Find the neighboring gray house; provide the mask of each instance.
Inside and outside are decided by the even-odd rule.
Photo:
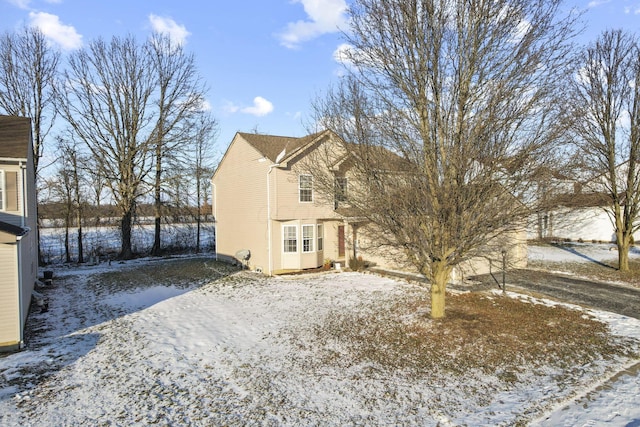
[[[35,177],[31,127],[31,119],[12,116],[0,116],[0,351],[8,351],[19,349],[23,344],[25,324],[29,310],[32,293],[37,274],[37,210],[35,186]]]

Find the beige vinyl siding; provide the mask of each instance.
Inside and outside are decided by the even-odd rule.
[[[21,339],[20,334],[20,321],[18,301],[19,299],[17,265],[17,250],[15,244],[0,244],[0,277],[3,277],[0,281],[0,348],[5,347],[15,346],[19,344]]]
[[[332,203],[326,203],[314,188],[313,191],[313,202],[299,202],[299,186],[298,182],[299,175],[295,170],[285,169],[279,169],[276,171],[277,183],[277,201],[273,211],[273,218],[279,220],[301,219],[306,218],[312,219],[327,218],[333,218],[336,216],[334,212]]]
[[[22,290],[22,325],[24,329],[29,311],[31,301],[31,297],[37,277],[37,238],[36,229],[32,228],[27,234],[23,236],[19,243],[18,249],[21,253],[20,266],[21,270]]]
[[[268,262],[267,239],[267,212],[266,183],[269,161],[260,161],[262,156],[239,135],[237,134],[221,162],[222,167],[217,171],[213,178],[214,214],[216,218],[216,245],[218,254],[233,257],[238,250],[247,249],[251,250],[251,258],[249,263],[252,268],[257,267],[266,270]],[[275,188],[272,188],[272,194],[275,194]],[[278,229],[276,235],[280,235]]]

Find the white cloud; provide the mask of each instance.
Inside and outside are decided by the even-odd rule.
[[[31,0],[8,0],[8,3],[12,4],[17,7],[21,9],[29,9],[29,7]]]
[[[182,45],[186,43],[187,37],[191,34],[184,25],[177,24],[172,18],[162,17],[153,14],[149,14],[149,21],[151,24],[154,31],[165,35],[169,36],[172,41]]]
[[[347,6],[345,0],[293,0],[293,3],[302,3],[305,11],[309,19],[289,23],[285,31],[279,35],[282,45],[288,48],[296,48],[302,43],[327,33],[334,33],[346,28],[347,24],[346,16]]]
[[[258,96],[253,99],[254,103],[253,106],[240,109],[241,112],[257,116],[264,116],[272,112],[274,108],[272,103],[264,98],[259,96]]]
[[[624,10],[625,14],[631,14],[636,15],[640,14],[640,6],[626,6]]]
[[[271,102],[260,96],[256,96],[253,101],[253,105],[248,107],[241,107],[237,105],[230,101],[226,101],[225,105],[222,107],[225,112],[231,114],[239,112],[256,116],[264,116],[270,113],[274,110],[273,104]]]
[[[240,109],[240,107],[239,107],[232,102],[228,101],[226,101],[223,107],[222,107],[225,112],[230,113],[235,113],[239,111]]]
[[[603,4],[610,3],[611,0],[593,0],[589,2],[587,6],[588,8],[592,8],[597,7]]]
[[[352,66],[353,64],[352,58],[354,58],[357,53],[353,46],[346,43],[341,43],[336,49],[333,53],[333,59],[338,63],[347,66]]]
[[[82,46],[82,35],[78,34],[73,26],[65,25],[61,23],[59,17],[55,15],[43,12],[29,12],[30,24],[40,29],[45,36],[65,50],[71,50],[79,48]]]

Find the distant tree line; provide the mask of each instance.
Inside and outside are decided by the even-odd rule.
[[[110,40],[97,39],[64,57],[47,42],[43,34],[36,28],[26,27],[18,31],[5,33],[0,39],[0,112],[32,118],[40,218],[54,216],[63,220],[66,228],[77,227],[78,261],[83,262],[82,226],[96,219],[118,217],[121,239],[119,258],[126,259],[134,256],[131,243],[131,228],[135,217],[152,216],[155,225],[154,242],[149,254],[159,255],[163,252],[162,224],[174,218],[192,217],[199,228],[207,213],[198,208],[209,204],[209,181],[213,171],[213,146],[218,130],[216,120],[209,114],[205,99],[207,88],[197,69],[195,57],[165,35],[155,33],[147,40],[139,41],[132,37],[114,37]],[[200,232],[193,247],[199,251]],[[42,164],[43,159],[50,160],[50,164]]]

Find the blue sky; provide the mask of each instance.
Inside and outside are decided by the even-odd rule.
[[[194,53],[201,73],[210,88],[208,99],[212,112],[221,125],[216,150],[222,153],[237,131],[252,131],[291,136],[303,136],[311,119],[310,100],[336,80],[341,67],[334,58],[342,40],[338,29],[346,26],[346,0],[233,0],[229,1],[159,0],[150,1],[136,0],[0,0],[0,33],[26,25],[36,25],[65,53],[87,44],[98,36],[109,39],[114,35],[133,35],[142,41],[154,30],[166,32],[183,41],[187,50]],[[640,0],[595,0],[589,1],[569,0],[567,5],[586,9],[585,20],[587,29],[581,40],[593,40],[604,29],[620,27],[640,33]]]

